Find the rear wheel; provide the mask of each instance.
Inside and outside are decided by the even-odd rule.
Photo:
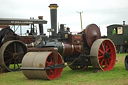
[[[116,59],[116,54],[115,47],[111,40],[107,39],[97,39],[93,44],[91,48],[91,50],[90,54],[92,57],[91,58],[91,62],[94,67],[98,69],[100,69],[104,71],[107,71],[112,70],[113,66],[114,67]]]
[[[125,60],[124,64],[125,62],[125,67],[127,71],[128,69],[128,55],[126,55]]]
[[[0,51],[0,63],[1,67],[6,69],[8,71],[16,71],[20,70],[21,64],[22,59],[24,55],[25,55],[27,51],[27,46],[26,48],[25,44],[20,41],[14,40],[10,41],[8,41],[1,46]]]

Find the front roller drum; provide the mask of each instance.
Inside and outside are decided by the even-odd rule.
[[[91,63],[95,68],[100,69],[104,71],[107,71],[112,70],[115,64],[116,58],[116,50],[114,45],[112,41],[108,39],[97,39],[93,44],[91,48],[90,54],[91,56],[91,60],[90,58],[91,62]]]
[[[25,67],[28,68],[26,67],[30,68],[28,67],[33,68],[45,68],[49,66],[53,66],[55,64],[54,59],[54,57],[52,52],[28,52],[24,57],[22,61],[22,67]],[[56,68],[54,69],[38,70],[23,70],[23,73],[27,78],[32,79],[47,79],[51,80],[59,78],[61,75],[63,68]],[[58,52],[58,57],[56,65],[57,64],[62,64],[63,62],[63,60],[60,54]]]

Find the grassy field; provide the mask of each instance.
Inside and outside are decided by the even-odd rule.
[[[30,80],[28,79],[23,75],[21,71],[19,72],[12,72],[0,74],[0,85],[128,85],[128,72],[126,69],[125,71],[124,60],[126,54],[117,54],[117,59],[118,61],[116,63],[114,68],[113,69],[113,70],[105,72],[101,72],[95,73],[95,69],[91,67],[87,68],[89,69],[83,70],[73,71],[68,68],[69,67],[64,68],[63,72],[61,77],[55,80],[50,81],[48,80],[34,80],[36,79]]]

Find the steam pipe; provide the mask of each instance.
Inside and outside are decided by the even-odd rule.
[[[51,22],[52,36],[52,38],[56,38],[57,36],[57,11],[58,5],[56,4],[50,4],[49,8],[50,8]]]

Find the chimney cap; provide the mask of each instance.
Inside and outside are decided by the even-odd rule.
[[[43,16],[38,16],[39,19],[43,19]]]
[[[57,9],[58,7],[58,5],[56,4],[50,4],[49,7],[51,9]]]

